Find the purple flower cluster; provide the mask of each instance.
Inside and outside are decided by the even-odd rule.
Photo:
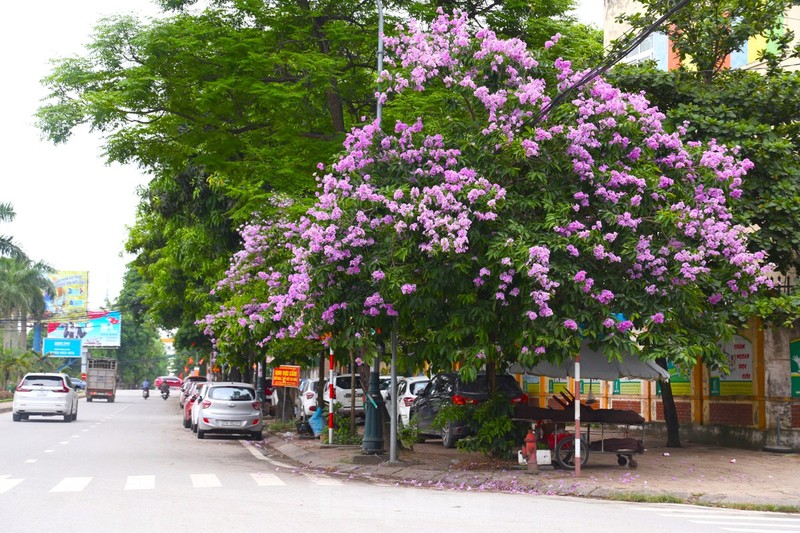
[[[471,257],[474,268],[448,272],[456,285],[490,297],[496,309],[512,309],[528,328],[546,336],[554,321],[570,331],[578,330],[576,306],[596,310],[597,325],[624,333],[644,325],[608,317],[616,311],[649,318],[648,328],[668,319],[663,313],[690,286],[710,291],[704,297],[708,305],[717,305],[729,296],[744,297],[771,283],[764,253],[748,251],[746,230],[734,223],[730,205],[741,195],[742,179],[753,163],[738,158],[736,149],[687,140],[686,128],[665,132],[662,114],[640,94],[627,94],[600,79],[583,88],[573,100],[574,119],[556,124],[547,116],[537,122],[554,89],[565,89],[582,76],[560,57],[554,65],[558,87],[549,87],[534,55],[519,39],[501,39],[487,28],[472,35],[465,14],[446,15],[441,11],[428,28],[415,20],[385,41],[390,54],[378,79],[388,88],[379,98],[385,102],[436,84],[463,98],[476,118],[476,133],[468,151],[440,132],[428,132],[420,119],[396,123],[388,133],[375,121],[354,129],[347,135],[344,152],[318,180],[316,202],[300,220],[275,219],[242,227],[243,246],[216,290],[238,295],[233,302],[205,321],[211,335],[247,328],[265,332],[262,342],[298,335],[313,336],[357,312],[366,317],[395,316],[409,300],[418,297],[419,275],[432,265],[449,269],[456,257]],[[548,229],[521,228],[512,200],[527,193],[514,189],[527,176],[547,172],[553,191],[566,191],[542,217]],[[514,162],[512,168],[524,169],[514,184],[494,171],[492,157],[470,158],[464,154],[478,152]],[[524,352],[545,353],[544,342],[520,342]],[[560,39],[558,34],[544,45],[548,49]]]

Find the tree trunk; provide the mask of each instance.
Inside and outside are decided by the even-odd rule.
[[[667,431],[667,447],[681,447],[678,416],[671,388],[671,383],[667,381],[661,381],[662,402]],[[667,362],[666,358],[657,358],[655,362],[667,371]]]

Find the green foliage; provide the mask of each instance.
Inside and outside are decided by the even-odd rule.
[[[465,423],[472,429],[472,435],[457,442],[457,446],[463,450],[479,452],[502,458],[510,458],[514,456],[524,438],[527,425],[512,422],[513,407],[507,396],[500,394],[493,394],[488,400],[477,405],[459,406],[448,406],[441,409],[434,420],[434,426],[440,428],[448,422],[456,422]]]

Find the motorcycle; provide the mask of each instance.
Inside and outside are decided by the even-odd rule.
[[[149,397],[149,390],[150,389],[147,388],[143,389],[143,397],[144,399],[148,399]]]
[[[161,391],[161,396],[163,400],[167,400],[169,397],[170,393],[169,389],[165,389]]]

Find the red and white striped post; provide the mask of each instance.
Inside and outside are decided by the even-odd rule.
[[[580,386],[581,382],[580,371],[580,356],[578,353],[575,357],[574,370],[575,390],[574,397],[575,419],[574,462],[575,460],[575,477],[580,476],[581,470],[581,444],[580,417],[580,406],[581,402],[580,397]]]
[[[330,347],[329,358],[329,404],[328,427],[328,445],[333,444],[334,420],[334,407],[335,397],[334,374],[334,351],[332,347]]]

